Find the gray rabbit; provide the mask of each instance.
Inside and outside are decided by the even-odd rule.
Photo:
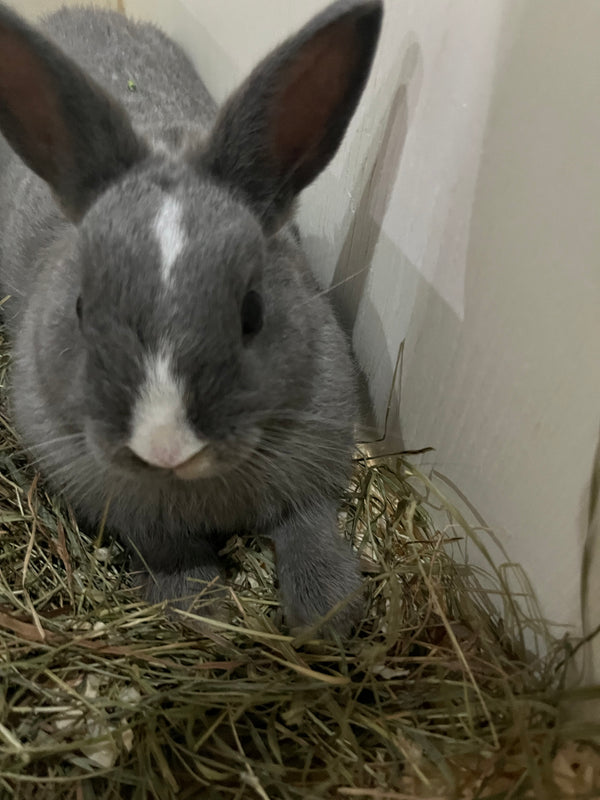
[[[346,634],[362,609],[357,559],[336,531],[336,506],[348,477],[356,406],[355,373],[345,338],[308,268],[291,218],[297,194],[319,174],[336,152],[368,78],[381,24],[381,0],[342,0],[330,6],[264,59],[217,114],[207,91],[180,49],[151,25],[135,23],[114,12],[65,8],[45,20],[43,35],[0,4],[0,162],[0,282],[6,295],[5,318],[13,346],[12,407],[19,432],[53,489],[64,493],[85,525],[106,524],[130,550],[136,569],[144,569],[147,600],[183,604],[207,582],[220,583],[219,549],[233,532],[262,532],[273,538],[283,609],[290,627],[312,625],[347,598],[330,620],[334,631]]]

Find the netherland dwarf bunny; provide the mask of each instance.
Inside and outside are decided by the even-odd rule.
[[[135,23],[115,12],[66,8],[46,19],[42,35],[0,4],[0,174],[0,284],[6,295],[5,318],[13,348],[11,400],[17,428],[50,484],[65,495],[85,525],[98,525],[103,517],[145,571],[147,600],[180,603],[220,575],[218,551],[231,533],[259,531],[273,537],[283,609],[290,627],[312,625],[347,596],[351,599],[332,617],[332,629],[345,635],[362,607],[357,559],[336,531],[336,506],[348,477],[356,404],[355,374],[347,342],[307,266],[291,219],[297,194],[318,175],[336,152],[368,78],[381,24],[381,0],[339,0],[276,49],[257,67],[217,114],[205,87],[180,49],[151,25]]]

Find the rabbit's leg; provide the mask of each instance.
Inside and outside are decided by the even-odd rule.
[[[343,601],[338,611],[324,623],[323,630],[341,635],[347,635],[360,616],[363,606],[363,599],[359,590],[360,578],[357,557],[338,533],[336,523],[336,509],[333,502],[323,501],[320,505],[291,513],[273,532],[281,597],[286,621],[291,629],[304,628],[312,625]]]
[[[230,607],[227,602],[228,592],[216,567],[205,565],[198,566],[172,573],[154,571],[144,576],[144,589],[146,601],[152,605],[165,601],[167,615],[195,632],[210,636],[214,634],[214,627],[209,620],[230,621]],[[180,610],[187,613],[181,614]]]
[[[200,540],[184,548],[173,546],[171,557],[164,553],[162,559],[159,547],[147,559],[139,551],[134,560],[133,568],[137,583],[143,590],[146,601],[152,605],[167,601],[169,608],[193,612],[201,616],[221,617],[224,613],[225,588],[221,578],[220,562],[213,542]]]
[[[176,572],[165,572],[158,570],[152,570],[145,576],[145,598],[149,604],[156,604],[167,600],[170,607],[186,610],[192,610],[204,616],[213,616],[215,612],[215,600],[221,599],[224,592],[223,584],[220,577],[219,570],[213,565],[204,565],[187,568]]]

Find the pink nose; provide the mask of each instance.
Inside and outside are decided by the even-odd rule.
[[[143,459],[147,463],[153,466],[168,469],[175,469],[181,466],[200,452],[202,448],[189,456],[184,456],[184,451],[176,446],[164,446],[154,448],[148,453],[147,457]]]
[[[175,470],[200,454],[207,444],[195,436],[183,435],[181,431],[175,429],[170,425],[157,425],[143,437],[135,437],[130,441],[129,446],[133,453],[147,464],[165,469]]]

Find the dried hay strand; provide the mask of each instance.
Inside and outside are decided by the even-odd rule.
[[[230,567],[232,622],[206,620],[207,634],[203,636],[168,618],[162,608],[143,605],[129,583],[124,554],[116,543],[96,542],[78,527],[67,505],[50,496],[18,447],[9,421],[0,417],[0,674],[3,686],[0,713],[0,797],[41,799],[237,798],[353,798],[385,800],[419,797],[439,798],[600,797],[600,756],[590,740],[600,726],[580,726],[562,717],[562,703],[599,697],[597,690],[567,690],[566,673],[575,642],[553,638],[534,606],[515,602],[505,568],[482,570],[453,557],[452,541],[481,539],[462,514],[445,501],[432,481],[400,457],[371,460],[359,456],[340,518],[340,525],[361,553],[370,605],[358,632],[346,643],[290,637],[282,626],[274,585],[273,554],[267,542],[231,538],[224,553]],[[446,513],[447,526],[433,525],[428,508]]]

